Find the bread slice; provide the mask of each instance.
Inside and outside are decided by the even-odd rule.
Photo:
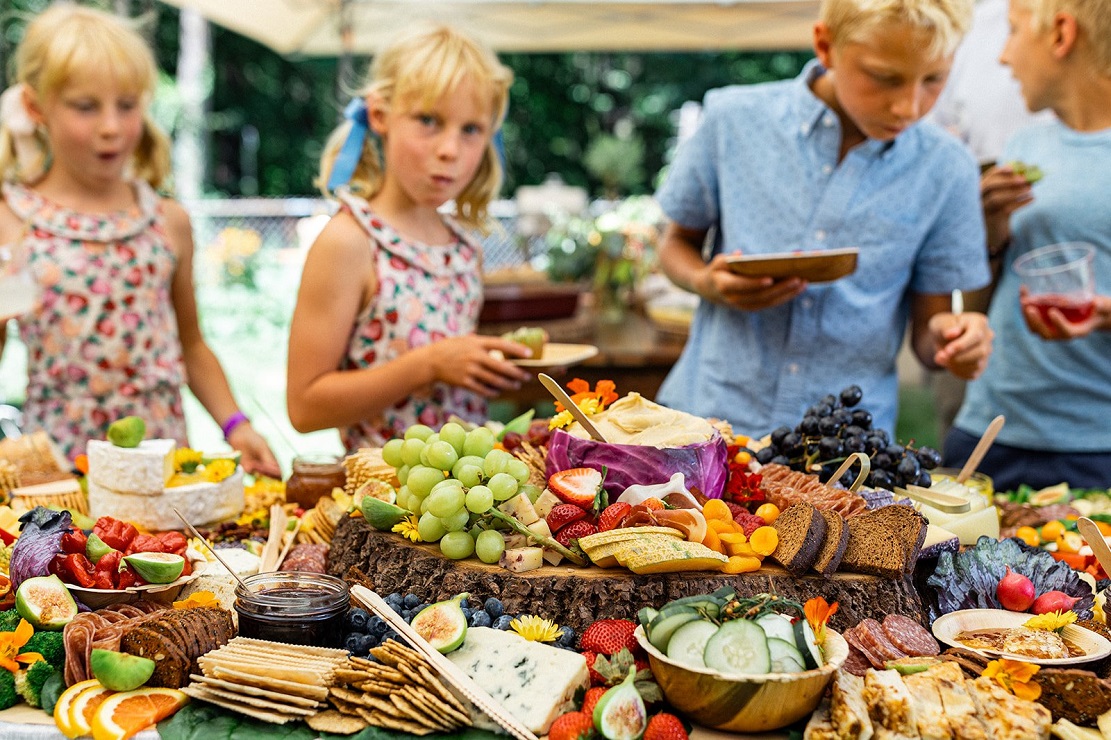
[[[824,542],[826,534],[826,522],[822,515],[812,504],[801,502],[789,507],[780,514],[773,525],[778,535],[778,544],[771,556],[793,575],[801,576],[813,565]]]
[[[894,504],[848,519],[849,542],[841,562],[841,570],[864,573],[891,578],[897,578],[912,571],[925,536],[926,526],[924,518],[909,506]]]
[[[826,524],[826,535],[818,554],[812,569],[827,577],[836,572],[841,562],[849,541],[849,531],[845,521],[836,511],[821,510],[821,514]]]

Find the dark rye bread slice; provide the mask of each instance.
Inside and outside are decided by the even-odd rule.
[[[850,518],[847,522],[849,533],[849,542],[841,563],[842,570],[892,578],[896,578],[913,571],[926,531],[925,519],[910,506],[893,504]]]
[[[801,576],[815,563],[826,537],[826,522],[823,516],[812,504],[801,502],[788,507],[780,514],[773,526],[778,535],[778,544],[771,557],[794,575]]]
[[[147,685],[174,688],[180,688],[188,683],[190,674],[200,672],[197,661],[200,656],[229,641],[234,635],[231,612],[218,607],[202,607],[190,609],[170,609],[149,616],[126,628],[121,639],[121,651],[154,659],[157,667]]]
[[[849,541],[849,532],[846,522],[839,513],[823,509],[820,513],[825,521],[826,527],[826,535],[812,568],[821,575],[828,577],[838,570]]]

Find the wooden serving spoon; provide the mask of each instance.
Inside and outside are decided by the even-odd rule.
[[[978,466],[990,448],[999,432],[1004,425],[1006,419],[1002,414],[993,419],[955,479],[957,483],[964,484],[976,470]]]
[[[539,373],[538,378],[541,383],[571,414],[595,441],[608,442],[584,412],[577,406],[559,383],[545,373]]]
[[[1086,517],[1080,517],[1077,521],[1077,527],[1092,550],[1097,560],[1106,573],[1111,573],[1107,568],[1111,568],[1111,550],[1098,526],[1090,519]]]

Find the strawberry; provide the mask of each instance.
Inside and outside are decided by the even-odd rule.
[[[587,516],[587,512],[582,508],[573,504],[559,504],[550,511],[545,520],[551,532],[555,533],[568,524],[582,519]]]
[[[682,722],[676,715],[660,712],[650,718],[642,740],[688,740],[688,734]]]
[[[583,702],[582,712],[589,716],[593,716],[594,709],[597,703],[608,689],[604,686],[595,686],[587,690],[584,697]]]
[[[586,740],[593,737],[595,733],[592,716],[588,715],[583,712],[569,712],[559,717],[552,723],[548,734],[549,740]]]
[[[571,548],[574,541],[581,537],[584,537],[598,532],[597,527],[589,522],[580,520],[568,524],[560,529],[555,535],[555,539],[565,547]]]
[[[585,649],[582,654],[586,662],[588,669],[590,685],[603,687],[607,686],[606,679],[599,673],[595,670],[594,665],[597,653]]]
[[[625,648],[632,652],[639,652],[639,645],[633,634],[637,626],[633,621],[622,619],[605,619],[594,622],[583,631],[580,640],[580,646],[582,650],[588,650],[610,656]]]
[[[549,478],[548,487],[561,501],[578,506],[583,509],[591,509],[595,507],[596,499],[602,490],[603,477],[601,472],[590,468],[575,468],[557,472]]]
[[[607,531],[616,528],[631,510],[632,506],[626,502],[618,502],[607,506],[600,516],[598,522],[598,527],[599,531]]]

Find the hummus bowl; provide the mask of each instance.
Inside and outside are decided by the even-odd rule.
[[[642,627],[638,627],[634,635],[642,648],[647,652],[651,669],[667,701],[691,720],[703,726],[726,731],[747,733],[764,732],[785,727],[811,714],[818,705],[835,673],[848,656],[848,645],[840,634],[827,628],[825,641],[822,646],[826,664],[816,669],[794,673],[740,674],[726,674],[710,669],[697,669],[677,663],[656,649],[647,639]]]

